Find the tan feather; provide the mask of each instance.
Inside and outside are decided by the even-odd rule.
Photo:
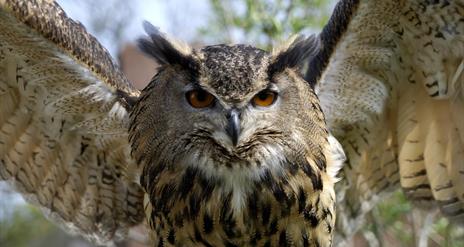
[[[142,202],[143,192],[137,181],[137,167],[130,156],[126,127],[128,116],[127,111],[118,100],[117,91],[133,96],[139,95],[118,69],[104,48],[79,25],[67,17],[56,3],[42,0],[26,1],[0,1],[0,111],[0,179],[10,182],[28,201],[40,206],[46,215],[71,233],[79,233],[99,244],[109,244],[121,238],[129,228],[141,222],[143,218]]]
[[[460,137],[459,133],[455,127],[449,131],[448,141],[446,149],[447,151],[445,161],[447,165],[447,170],[451,180],[455,187],[458,198],[462,201],[464,201],[464,156],[464,144],[459,137]]]
[[[464,48],[463,38],[464,25],[461,21],[463,12],[462,1],[451,1],[445,5],[408,0],[404,1],[365,0],[359,2],[355,13],[351,18],[346,32],[339,37],[331,31],[331,21],[323,33],[328,43],[340,38],[332,48],[334,49],[318,83],[318,95],[331,130],[343,145],[349,161],[341,172],[346,176],[337,189],[338,200],[343,202],[338,208],[339,230],[349,236],[353,231],[353,227],[360,224],[364,213],[369,211],[383,194],[396,188],[398,177],[407,196],[417,205],[425,206],[440,205],[443,212],[453,220],[463,221],[462,195],[464,179],[459,171],[463,170],[462,154],[464,139],[464,90],[463,64]],[[450,27],[457,32],[447,32]],[[349,0],[340,2],[348,5]],[[339,17],[335,12],[333,19]]]

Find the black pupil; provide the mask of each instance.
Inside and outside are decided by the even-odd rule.
[[[265,100],[270,96],[271,96],[271,92],[264,91],[266,92],[260,92],[258,95],[258,97],[259,99],[264,101]]]
[[[206,101],[208,94],[206,91],[202,90],[198,90],[197,93],[196,97],[198,101],[202,102],[205,101]]]

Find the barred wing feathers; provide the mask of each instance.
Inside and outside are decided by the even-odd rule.
[[[127,135],[128,115],[126,108],[130,99],[138,96],[139,92],[133,88],[111,59],[107,51],[79,24],[68,18],[59,6],[52,1],[40,0],[24,1],[0,0],[0,180],[6,180],[29,201],[41,207],[47,216],[71,232],[81,234],[100,244],[108,244],[124,235],[128,228],[141,222],[143,218],[143,192],[138,182],[137,166],[131,158]]]
[[[361,225],[363,214],[370,210],[383,195],[400,186],[411,201],[422,207],[439,206],[444,215],[457,222],[464,222],[464,78],[462,74],[464,67],[464,1],[388,0],[340,0],[331,19],[319,37],[324,46],[311,61],[305,78],[315,86],[330,129],[345,149],[348,160],[342,172],[343,179],[338,185],[337,221],[339,234],[349,236]]]

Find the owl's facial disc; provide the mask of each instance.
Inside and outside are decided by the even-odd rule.
[[[283,47],[269,52],[247,45],[215,45],[196,50],[178,42],[174,42],[152,27],[146,27],[149,37],[139,41],[140,48],[155,59],[162,66],[141,97],[145,100],[136,106],[131,119],[137,128],[131,129],[133,147],[138,147],[136,156],[143,157],[143,154],[149,154],[150,162],[163,165],[181,163],[188,166],[211,167],[212,173],[221,173],[217,170],[235,167],[279,167],[283,160],[301,154],[309,141],[301,133],[311,125],[312,117],[308,115],[308,105],[300,99],[310,94],[311,90],[296,71],[318,47],[316,38],[296,38]]]
[[[228,110],[226,115],[227,121],[226,132],[229,136],[232,141],[234,147],[236,147],[238,143],[241,132],[241,115],[242,109],[234,108]],[[251,101],[248,105],[248,107],[257,108],[261,108],[263,109],[272,106],[275,102],[277,98],[277,92],[266,89],[261,91],[253,97]]]

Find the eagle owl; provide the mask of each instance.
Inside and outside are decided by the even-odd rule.
[[[149,24],[144,24],[148,37],[139,40],[140,48],[162,66],[149,84],[141,93],[130,84],[103,47],[79,24],[70,19],[55,2],[43,0],[18,1],[0,0],[0,179],[8,181],[30,202],[40,207],[47,216],[71,233],[82,235],[99,244],[108,245],[125,237],[128,229],[145,221],[151,230],[154,246],[330,246],[352,236],[361,225],[363,216],[382,198],[398,187],[419,207],[439,206],[444,215],[457,222],[464,221],[464,77],[464,1],[388,0],[341,0],[328,23],[319,35],[306,38],[297,36],[269,52],[246,45],[217,45],[194,49],[161,33]],[[300,73],[303,64],[308,64],[306,72]]]

